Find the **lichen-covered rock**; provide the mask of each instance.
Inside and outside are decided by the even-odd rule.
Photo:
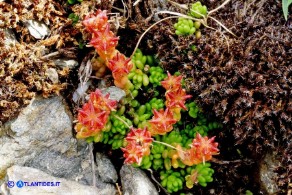
[[[276,159],[277,157],[275,152],[270,152],[269,154],[268,152],[261,162],[260,165],[259,173],[260,177],[260,183],[263,189],[268,195],[277,194],[279,191],[279,187],[276,180],[277,176],[276,172],[275,174],[275,169],[278,165],[279,167],[280,162]]]
[[[135,168],[130,165],[123,165],[120,171],[123,193],[125,195],[158,195],[158,193],[154,185],[153,184],[142,170]]]
[[[105,188],[98,188],[90,186],[83,185],[78,183],[78,182],[66,180],[66,179],[54,177],[40,170],[28,167],[16,166],[11,166],[7,171],[7,176],[5,182],[1,186],[1,191],[0,189],[1,194],[8,195],[8,194],[12,195],[25,194],[36,195],[40,194],[44,195],[59,194],[64,194],[80,195],[78,194],[87,195],[116,195],[115,187],[109,185]],[[32,182],[44,182],[42,181],[51,182],[59,186],[24,186],[20,188],[16,186],[16,182],[20,180],[23,182],[28,182],[29,185]],[[13,182],[14,186],[10,182],[10,188],[7,184],[8,181]],[[59,184],[55,182],[61,182]]]
[[[7,169],[8,168],[13,165],[22,165],[39,169],[53,176],[73,180],[86,185],[92,185],[92,172],[90,154],[87,143],[83,141],[78,141],[73,137],[72,130],[72,121],[71,114],[68,110],[61,97],[53,97],[48,99],[38,98],[32,101],[30,105],[24,109],[20,115],[14,120],[6,123],[0,132],[0,184],[2,183]],[[103,182],[96,171],[96,186],[103,188],[109,185]]]

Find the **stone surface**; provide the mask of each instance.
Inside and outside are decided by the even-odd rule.
[[[71,69],[77,66],[78,66],[78,62],[77,61],[72,59],[68,59],[62,58],[63,59],[58,59],[54,60],[54,63],[58,66],[62,68],[68,67],[67,68]]]
[[[36,195],[66,194],[75,195],[115,195],[116,192],[113,186],[108,185],[108,188],[97,188],[90,186],[86,186],[73,181],[71,181],[61,178],[57,178],[45,173],[42,171],[33,168],[27,167],[16,166],[12,166],[7,170],[7,174],[6,181],[1,186],[1,194],[8,195],[19,195],[23,194]],[[43,186],[42,187],[43,183],[38,185],[42,186],[23,186],[22,188],[17,187],[16,184],[20,180],[23,182],[27,182],[27,184],[31,184],[33,182],[54,182],[53,184],[59,186]],[[8,187],[7,184],[8,181],[14,181],[14,187]],[[55,182],[60,182],[59,185]]]
[[[129,165],[123,165],[120,171],[120,173],[122,185],[123,194],[126,195],[158,195],[158,193],[155,187],[151,182],[144,172],[141,170],[133,167]]]
[[[279,188],[275,179],[277,176],[277,175],[273,170],[280,164],[278,160],[276,160],[276,154],[272,152],[268,153],[267,153],[265,157],[260,164],[260,180],[262,188],[268,193],[266,194],[276,194],[279,190]]]
[[[11,167],[13,165],[18,165],[36,168],[41,170],[53,176],[69,179],[87,185],[92,185],[93,181],[91,161],[88,145],[85,141],[77,140],[73,137],[72,130],[72,121],[71,114],[67,109],[61,97],[53,97],[48,99],[38,98],[34,99],[19,115],[16,119],[8,122],[4,124],[4,128],[1,128],[0,133],[0,185],[3,183],[7,168]],[[106,188],[109,184],[102,182],[96,170],[96,181],[95,185],[101,188]]]
[[[17,43],[19,42],[17,41],[15,36],[12,30],[8,29],[1,30],[0,28],[0,30],[4,32],[4,46],[7,48],[15,46],[16,42]],[[1,21],[0,23],[1,25]]]
[[[109,158],[105,155],[100,153],[96,153],[96,157],[97,171],[100,176],[101,180],[105,182],[112,183],[116,183],[118,179],[117,173],[114,167]]]
[[[58,73],[56,69],[54,68],[49,68],[45,71],[47,72],[45,73],[47,77],[51,80],[53,84],[57,84],[59,81]]]
[[[27,20],[27,22],[25,24],[29,31],[31,35],[37,39],[42,39],[49,35],[50,31],[46,24],[45,24],[42,22],[41,22],[34,20]]]
[[[110,96],[109,98],[112,100],[120,101],[122,98],[126,96],[125,92],[123,92],[125,91],[117,87],[113,86],[110,87],[102,89],[101,90],[104,95],[108,94],[109,92]]]

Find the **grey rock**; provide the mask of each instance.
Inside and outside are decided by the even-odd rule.
[[[277,194],[277,193],[279,190],[279,188],[275,179],[277,176],[277,175],[274,171],[275,168],[280,165],[280,163],[276,158],[276,154],[273,152],[269,152],[271,153],[267,153],[263,160],[261,161],[260,166],[260,183],[262,187],[267,193],[268,194]]]
[[[56,97],[47,99],[37,98],[30,103],[15,120],[9,122],[4,125],[7,133],[0,137],[0,182],[4,173],[7,168],[14,164],[23,165],[28,161],[34,158],[44,151],[49,150],[61,153],[67,153],[68,156],[73,155],[78,152],[75,150],[76,142],[72,135],[72,121],[68,112],[62,102],[62,98]]]
[[[125,91],[117,87],[112,86],[107,88],[101,89],[101,90],[104,95],[108,94],[109,92],[110,96],[109,98],[112,100],[120,101],[122,98],[126,96]]]
[[[4,46],[7,48],[15,46],[16,42],[17,43],[19,42],[17,41],[15,36],[12,30],[8,29],[1,29],[1,31],[5,32],[4,33]],[[1,21],[0,23],[1,25]]]
[[[118,178],[117,173],[114,167],[109,158],[108,159],[106,155],[100,153],[96,153],[96,157],[97,171],[100,176],[101,180],[105,182],[112,183],[116,183]]]
[[[68,67],[67,68],[71,69],[77,66],[78,66],[78,62],[75,60],[71,59],[67,59],[63,58],[65,59],[58,59],[54,60],[54,63],[58,66],[62,68]]]
[[[49,68],[45,71],[47,72],[45,73],[47,77],[51,80],[53,84],[57,84],[59,81],[58,73],[56,69],[54,68]]]
[[[142,170],[133,167],[129,165],[123,165],[120,171],[123,193],[125,195],[158,195],[158,193],[154,185],[153,184]]]
[[[31,35],[37,39],[42,39],[49,35],[50,31],[46,24],[45,24],[42,22],[41,22],[34,20],[27,20],[25,24],[29,31]]]
[[[39,170],[34,168],[17,166],[12,166],[7,170],[7,174],[6,181],[1,186],[1,190],[2,194],[6,195],[10,194],[11,195],[18,195],[22,194],[37,195],[41,194],[43,195],[60,194],[81,195],[79,194],[86,195],[115,195],[115,190],[113,186],[108,185],[107,188],[103,188],[103,189],[90,186],[86,186],[73,181],[71,181],[61,178],[54,177]],[[24,182],[28,182],[25,184],[31,184],[31,182],[54,182],[54,184],[59,186],[43,186],[42,187],[43,183],[36,187],[29,186],[25,186],[21,188],[15,186],[11,188],[7,188],[7,181],[11,181],[16,182],[20,180]],[[59,185],[55,182],[60,182]]]
[[[16,119],[4,124],[4,129],[1,127],[0,138],[0,185],[2,184],[7,168],[13,165],[18,165],[31,167],[39,169],[55,177],[60,177],[76,181],[82,184],[88,185],[92,185],[93,181],[90,153],[87,142],[81,140],[77,141],[73,136],[72,131],[72,123],[71,114],[68,110],[61,97],[53,97],[48,99],[38,98],[34,99],[20,114]],[[96,171],[95,177],[97,178],[95,185],[101,188],[107,187],[109,184],[103,183]]]

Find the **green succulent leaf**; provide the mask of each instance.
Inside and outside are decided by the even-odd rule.
[[[288,18],[288,10],[289,6],[292,2],[292,0],[282,0],[282,8],[285,19],[286,21]]]

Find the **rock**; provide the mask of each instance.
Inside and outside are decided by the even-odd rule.
[[[133,167],[129,165],[123,165],[120,171],[123,193],[125,195],[158,195],[158,193],[155,187],[150,181],[149,179],[143,171],[139,169]]]
[[[15,46],[16,42],[17,43],[19,42],[17,41],[15,36],[12,30],[8,29],[5,29],[3,30],[4,34],[4,46],[7,48]]]
[[[2,194],[8,195],[29,194],[35,195],[40,194],[44,195],[48,194],[68,194],[77,195],[81,194],[88,195],[115,195],[115,190],[112,186],[108,186],[108,188],[101,189],[90,186],[86,186],[73,181],[71,181],[61,178],[57,178],[45,173],[42,171],[33,168],[27,167],[15,166],[11,166],[7,171],[7,176],[6,182],[2,184],[1,189]],[[41,182],[40,186],[27,186],[28,184],[32,185],[32,182]],[[17,181],[21,181],[19,180],[23,181],[18,183],[26,184],[21,188],[17,186]],[[10,188],[6,185],[9,180]],[[56,186],[47,186],[48,184]],[[12,184],[14,181],[14,187]],[[44,186],[45,184],[46,181],[46,186]]]
[[[104,182],[112,183],[116,183],[118,179],[117,173],[114,167],[109,158],[107,158],[104,154],[98,153],[96,153],[96,157],[97,171],[100,176],[101,180]]]
[[[77,66],[78,66],[78,62],[76,60],[68,59],[58,59],[54,60],[54,63],[58,66],[62,68],[66,68],[66,67],[70,69],[72,69]]]
[[[126,96],[125,91],[117,87],[113,86],[110,87],[102,89],[101,90],[104,95],[108,94],[109,92],[110,96],[109,98],[112,100],[120,101],[122,98]]]
[[[45,24],[42,22],[37,21],[33,20],[27,20],[25,24],[29,31],[31,35],[37,39],[42,39],[49,35],[50,31],[46,24]]]
[[[276,154],[272,152],[269,153],[268,152],[260,164],[260,182],[262,187],[267,193],[268,194],[277,194],[277,193],[279,190],[279,188],[276,181],[275,182],[275,178],[277,178],[277,174],[274,171],[274,169],[281,163],[277,160],[276,159]]]
[[[38,98],[34,99],[20,114],[16,119],[4,124],[4,129],[1,127],[0,138],[0,184],[2,184],[7,168],[13,165],[18,165],[31,167],[39,169],[55,177],[60,177],[76,181],[82,184],[88,185],[92,185],[92,169],[89,149],[88,145],[85,141],[77,140],[73,137],[72,130],[73,129],[72,124],[71,114],[67,109],[61,97],[53,97],[48,99]],[[103,188],[111,184],[103,183],[96,171],[96,186]]]
[[[28,161],[36,157],[46,150],[50,150],[64,154],[65,152],[69,156],[77,153],[75,148],[76,142],[72,135],[72,121],[69,114],[64,106],[60,97],[52,97],[54,98],[47,99],[37,98],[28,105],[16,119],[5,124],[4,124],[7,135],[2,135],[0,138],[0,182],[3,177],[3,172],[9,167],[14,164],[23,165]]]
[[[49,68],[45,71],[47,72],[45,73],[47,77],[51,80],[53,84],[57,84],[59,82],[58,73],[56,69],[54,68]]]

